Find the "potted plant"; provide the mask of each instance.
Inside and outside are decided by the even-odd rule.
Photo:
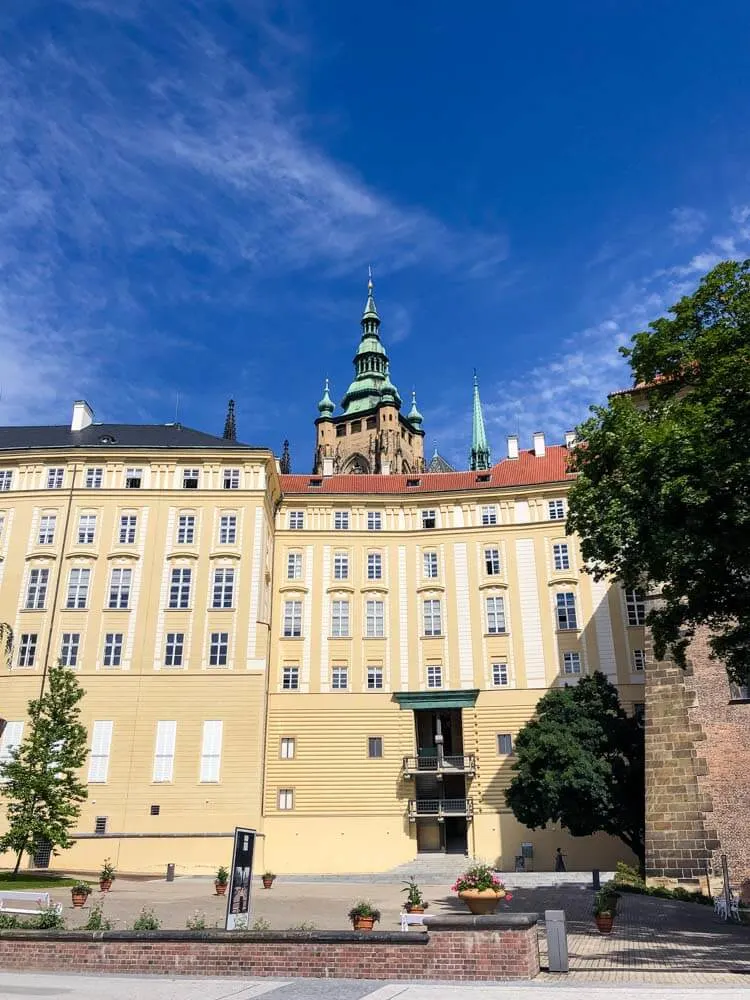
[[[217,872],[214,883],[216,895],[222,896],[226,894],[229,877],[228,869],[224,866],[220,866]]]
[[[354,931],[372,931],[375,922],[379,921],[381,916],[380,911],[367,901],[359,901],[349,912],[348,916],[352,922]]]
[[[405,888],[400,891],[407,893],[407,898],[404,905],[405,911],[413,913],[423,913],[428,905],[423,896],[413,875],[409,880],[405,880]]]
[[[608,934],[612,932],[617,906],[617,901],[620,897],[619,893],[615,892],[606,886],[596,893],[594,900],[594,917],[597,928],[600,934]]]
[[[91,887],[88,883],[81,881],[77,881],[71,888],[72,907],[83,907],[85,904],[91,892]]]
[[[270,889],[276,877],[275,874],[269,871],[265,871],[262,876],[262,882],[264,889]]]
[[[107,858],[103,864],[99,876],[99,886],[101,892],[107,892],[111,889],[112,883],[116,876],[116,871],[115,866],[111,863],[111,859]]]
[[[493,914],[502,898],[509,902],[512,898],[511,894],[506,892],[504,885],[489,865],[479,863],[472,866],[457,879],[452,888],[465,903],[472,914]]]

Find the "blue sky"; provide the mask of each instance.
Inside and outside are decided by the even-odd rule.
[[[101,420],[167,422],[176,416],[190,426],[221,432],[227,397],[236,396],[241,439],[275,448],[289,436],[295,471],[310,469],[316,402],[326,375],[339,401],[349,382],[370,263],[393,375],[404,399],[416,387],[428,442],[463,468],[470,441],[472,371],[478,368],[493,456],[501,457],[506,433],[542,430],[556,441],[610,390],[629,383],[616,347],[695,285],[702,272],[723,257],[750,255],[750,61],[747,56],[750,8],[745,0],[691,0],[472,1],[381,0],[376,5],[340,0],[3,0],[0,20],[0,423],[66,422],[73,398],[86,396]]]

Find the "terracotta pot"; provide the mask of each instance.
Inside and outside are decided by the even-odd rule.
[[[272,886],[274,879],[270,879],[264,878],[263,877],[262,882],[264,889],[270,889]]]
[[[613,931],[614,915],[612,914],[598,914],[594,916],[595,922],[600,934],[609,934]]]
[[[407,912],[417,914],[422,914],[426,911],[424,907],[413,906],[411,907],[407,907]]]
[[[84,906],[88,898],[88,894],[84,892],[77,892],[71,891],[72,903],[73,907],[79,908]]]
[[[221,883],[215,880],[215,891],[216,895],[221,896],[225,896],[227,889],[227,883]]]
[[[470,889],[461,891],[457,894],[466,904],[471,913],[477,915],[484,915],[494,913],[500,901],[506,895],[504,890],[497,891],[492,889],[482,890]]]
[[[374,924],[374,917],[359,916],[354,918],[353,925],[355,931],[372,931]]]
[[[110,891],[112,884],[113,879],[101,879],[99,883],[100,891],[102,892],[106,892]]]

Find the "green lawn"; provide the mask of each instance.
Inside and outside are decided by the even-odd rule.
[[[61,887],[68,887],[73,885],[79,880],[75,879],[57,876],[43,876],[36,873],[19,872],[14,879],[11,873],[6,871],[0,871],[0,890],[10,890],[43,889],[50,890]]]

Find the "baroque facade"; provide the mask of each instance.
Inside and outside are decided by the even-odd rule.
[[[280,873],[382,871],[430,850],[469,853],[510,869],[522,853],[536,869],[551,869],[556,847],[562,847],[571,868],[611,867],[628,852],[610,837],[572,838],[558,829],[530,831],[516,822],[502,798],[512,775],[514,739],[546,691],[598,669],[618,685],[624,705],[639,712],[644,700],[644,609],[640,598],[584,574],[577,540],[565,534],[568,453],[574,442],[550,445],[537,433],[529,449],[510,436],[506,457],[491,464],[475,379],[470,469],[456,473],[440,458],[435,473],[424,469],[422,420],[415,403],[405,419],[390,380],[370,285],[356,372],[339,418],[321,401],[314,472],[290,475],[269,450],[239,444],[232,405],[222,438],[174,425],[97,424],[87,404],[78,401],[67,426],[0,428],[0,620],[14,626],[14,656],[0,665],[1,714],[8,720],[0,751],[6,757],[27,731],[26,704],[39,694],[49,664],[59,660],[77,672],[84,688],[83,721],[89,733],[88,799],[83,806],[75,845],[59,861],[65,867],[90,871],[109,855],[122,872],[210,872],[227,861],[234,825],[251,825],[261,833],[259,863]]]

